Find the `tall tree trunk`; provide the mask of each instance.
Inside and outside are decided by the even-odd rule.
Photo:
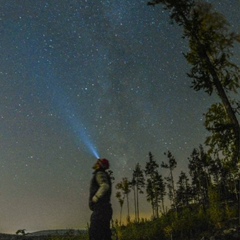
[[[137,211],[136,210],[137,214],[137,222],[139,222],[139,197],[138,188],[138,184],[137,182],[137,186],[136,197],[136,207],[137,205],[136,209]]]
[[[121,227],[122,219],[122,213],[123,205],[121,205],[120,210],[120,225]]]
[[[212,77],[214,85],[216,88],[217,93],[220,98],[228,116],[231,122],[235,137],[236,152],[234,153],[233,160],[234,167],[236,167],[236,165],[239,161],[240,153],[240,126],[238,120],[229,100],[229,99],[222,85],[216,70],[215,69],[214,65],[211,60],[207,50],[206,48],[199,38],[196,32],[190,28],[189,26],[191,25],[190,22],[184,14],[181,14],[182,19],[183,23],[187,29],[191,29],[190,31],[192,36],[195,40],[202,51],[201,50],[202,57],[206,60],[207,64],[209,67],[208,69]]]
[[[136,188],[137,187],[133,186],[134,198],[134,203],[135,217],[136,222],[137,220],[137,197]]]
[[[127,202],[127,220],[130,221],[130,216],[129,203],[129,198],[128,194],[126,194]]]

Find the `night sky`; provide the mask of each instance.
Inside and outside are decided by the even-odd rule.
[[[109,159],[116,183],[123,177],[130,177],[133,169],[138,161],[144,168],[150,150],[158,163],[167,160],[164,152],[170,149],[179,164],[176,173],[187,168],[187,160],[194,148],[204,143],[207,133],[204,128],[204,114],[212,103],[219,100],[216,96],[209,96],[203,92],[195,92],[190,88],[191,80],[186,75],[190,68],[182,54],[188,50],[187,42],[181,38],[181,28],[170,24],[168,13],[159,5],[153,8],[146,5],[146,0],[105,0],[98,1],[82,0],[0,0],[0,191],[0,232],[14,233],[19,229],[26,229],[27,232],[50,229],[86,228],[91,213],[88,209],[88,194],[93,164],[99,156]],[[226,16],[231,25],[232,30],[240,32],[240,0],[212,0],[213,5]],[[113,193],[112,200],[115,218],[119,216],[119,205]],[[145,215],[151,212],[150,203],[140,205],[140,211]],[[240,48],[236,46],[235,53],[236,63],[240,63]],[[166,174],[161,170],[162,175]]]

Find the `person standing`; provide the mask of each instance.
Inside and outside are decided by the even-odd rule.
[[[90,220],[90,228],[89,230],[90,240],[111,240],[111,235],[112,235],[111,231],[110,224],[112,217],[113,212],[110,200],[111,200],[111,195],[112,189],[110,176],[106,171],[109,167],[109,161],[106,159],[98,159],[96,163],[95,163],[93,167],[94,171],[90,186],[89,207],[92,212]]]

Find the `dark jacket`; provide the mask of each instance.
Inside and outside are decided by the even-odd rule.
[[[111,191],[112,191],[111,180],[109,174],[105,171],[101,169],[98,170],[97,170],[93,173],[93,177],[91,181],[90,188],[89,203],[89,207],[91,210],[95,210],[97,208],[103,208],[109,205],[110,205]],[[97,197],[98,200],[95,204],[92,200],[94,196]]]

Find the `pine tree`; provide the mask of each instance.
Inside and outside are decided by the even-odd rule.
[[[147,202],[148,200],[151,204],[153,213],[153,218],[158,218],[159,216],[159,205],[162,198],[162,194],[164,194],[164,193],[160,191],[164,188],[160,185],[162,184],[161,178],[161,174],[160,176],[158,170],[159,165],[153,160],[153,156],[150,151],[149,154],[149,162],[146,163],[145,172],[147,180],[146,190],[147,196]]]
[[[130,184],[129,180],[125,177],[123,177],[121,182],[116,184],[116,189],[120,190],[122,192],[123,198],[124,200],[126,196],[127,206],[127,220],[129,223],[130,219],[130,215],[129,200],[129,193],[131,192],[130,188]]]
[[[154,201],[155,197],[153,187],[153,183],[150,178],[148,180],[147,178],[146,192],[147,196],[146,197],[147,201],[151,203],[152,211],[152,215],[154,219],[155,217],[155,208]]]
[[[134,171],[133,172],[133,178],[131,184],[133,188],[134,192],[135,217],[138,222],[139,220],[139,194],[141,194],[143,193],[143,189],[145,186],[145,180],[143,171],[139,163],[137,163],[137,164]]]
[[[155,205],[155,201],[154,184],[154,179],[156,171],[157,168],[159,167],[157,163],[153,160],[153,156],[151,152],[149,152],[149,162],[146,163],[145,172],[145,174],[147,178],[147,187],[146,185],[147,201],[149,201],[151,204],[153,213],[153,217],[156,217],[157,213],[156,212]]]
[[[162,175],[160,175],[157,171],[154,179],[155,191],[155,199],[156,211],[159,212],[159,210],[162,214],[165,213],[164,200],[166,193],[166,185],[163,179]],[[161,209],[160,207],[161,205]]]
[[[194,198],[205,207],[208,202],[208,191],[210,184],[210,175],[209,173],[210,161],[202,146],[200,144],[199,149],[195,148],[192,153],[189,159],[189,164],[188,166],[190,175],[192,179],[192,187],[193,193],[196,197]]]
[[[175,189],[174,182],[173,171],[176,167],[177,166],[177,162],[176,162],[175,158],[169,150],[167,153],[163,153],[167,156],[168,159],[168,163],[166,163],[162,162],[161,167],[164,168],[169,169],[169,176],[164,179],[166,179],[168,183],[167,186],[169,190],[169,198],[172,203],[172,204],[176,209],[175,196]]]
[[[179,180],[177,184],[178,186],[176,193],[176,205],[179,207],[185,207],[189,206],[190,203],[192,199],[192,191],[191,186],[189,182],[189,179],[186,174],[182,170],[179,177]]]
[[[119,191],[117,191],[116,194],[116,196],[120,205],[120,218],[119,222],[121,226],[122,220],[122,210],[124,202],[124,196],[126,195],[121,195],[123,194]]]

